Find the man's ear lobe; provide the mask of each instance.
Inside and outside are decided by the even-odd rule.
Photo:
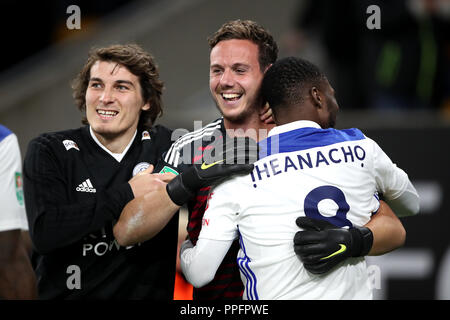
[[[266,67],[265,68],[263,73],[265,74],[267,71],[273,64],[272,63],[270,64]]]
[[[321,94],[318,88],[314,86],[310,89],[310,93],[313,103],[316,107],[322,107],[322,102],[323,102]]]

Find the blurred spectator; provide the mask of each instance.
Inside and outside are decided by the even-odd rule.
[[[0,72],[6,70],[14,65],[46,48],[55,43],[69,36],[82,33],[89,31],[87,26],[93,23],[100,18],[125,4],[133,2],[129,0],[101,0],[97,1],[79,0],[32,1],[25,4],[19,1],[7,0],[2,3],[2,9],[0,15],[3,47],[2,54],[2,59],[0,63]],[[66,12],[69,5],[76,5],[80,7],[81,15],[81,25],[83,27],[79,30],[69,30],[66,26],[66,22],[70,15]]]
[[[303,3],[295,19],[293,33],[285,38],[287,53],[292,54],[295,49],[300,55],[309,42],[309,34],[317,34],[321,42],[327,61],[323,66],[328,72],[344,109],[378,108],[401,109],[405,108],[426,109],[450,108],[449,98],[450,48],[448,39],[449,29],[450,2],[445,0],[414,0],[384,1],[352,0],[344,1],[320,0]],[[367,19],[373,14],[365,12],[370,5],[379,5],[381,16],[381,29],[368,29],[366,25]],[[299,46],[298,41],[305,42]]]
[[[357,2],[352,0],[346,1],[318,0],[316,1],[302,1],[294,20],[293,29],[289,35],[285,36],[282,42],[285,49],[284,55],[299,55],[321,66],[325,73],[329,75],[329,79],[336,91],[337,98],[344,109],[362,108],[365,104],[365,96],[358,76],[360,42],[364,31],[358,22]],[[308,48],[311,44],[315,45],[315,49],[307,54]],[[319,39],[319,43],[314,42]]]

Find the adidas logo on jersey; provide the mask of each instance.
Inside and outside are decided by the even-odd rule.
[[[83,192],[87,192],[96,193],[96,189],[93,186],[90,180],[91,179],[87,179],[76,188],[76,191]]]

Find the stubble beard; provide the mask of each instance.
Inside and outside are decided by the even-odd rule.
[[[262,100],[261,98],[257,98],[250,101],[249,100],[249,105],[245,108],[239,113],[238,114],[228,115],[223,112],[219,103],[217,99],[216,98],[212,99],[214,100],[216,107],[224,119],[232,123],[237,125],[246,123],[255,113],[258,113],[260,108],[262,108]]]

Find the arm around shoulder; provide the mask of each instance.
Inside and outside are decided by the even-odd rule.
[[[402,223],[392,210],[384,201],[380,201],[380,207],[377,212],[365,226],[371,230],[373,235],[373,244],[371,250],[369,251],[369,255],[382,255],[403,246],[406,238],[406,231],[404,228]]]

